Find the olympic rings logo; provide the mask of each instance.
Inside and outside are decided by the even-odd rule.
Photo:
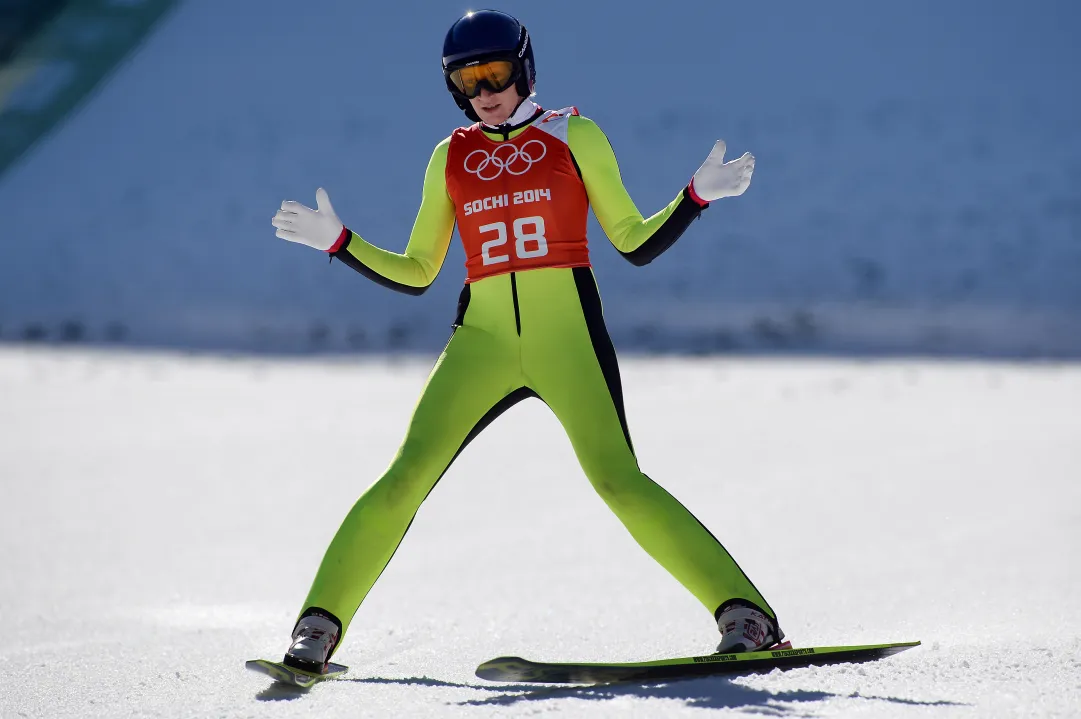
[[[508,143],[498,146],[490,155],[485,149],[477,149],[468,154],[464,161],[464,169],[484,181],[490,181],[499,177],[505,169],[508,174],[517,176],[522,175],[529,171],[534,164],[545,157],[547,149],[545,143],[534,139],[524,143],[520,148]],[[539,146],[534,148],[530,150],[531,145]]]

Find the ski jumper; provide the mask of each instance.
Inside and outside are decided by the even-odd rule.
[[[467,274],[450,340],[432,370],[399,449],[385,472],[357,501],[330,544],[305,603],[304,613],[329,613],[342,624],[342,634],[402,540],[420,506],[462,449],[503,411],[529,396],[541,399],[557,416],[589,481],[637,542],[712,612],[736,597],[755,603],[775,618],[773,611],[717,539],[683,505],[639,469],[626,419],[616,355],[603,320],[601,301],[590,265],[586,233],[589,206],[617,250],[635,265],[645,265],[669,247],[706,206],[685,189],[665,209],[644,220],[623,187],[613,149],[598,125],[571,109],[540,111],[528,122],[502,134],[478,124],[458,130],[436,147],[426,171],[421,206],[404,255],[378,249],[347,229],[332,255],[377,283],[417,295],[433,282],[444,260],[456,223],[465,249]]]

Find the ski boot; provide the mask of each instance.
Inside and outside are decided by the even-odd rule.
[[[780,629],[776,620],[771,618],[757,606],[743,600],[734,600],[723,605],[718,612],[717,621],[722,637],[716,653],[722,654],[760,651],[765,649],[791,647],[790,643],[780,644],[784,638],[784,634]]]
[[[284,665],[310,673],[321,674],[326,672],[330,656],[341,634],[340,625],[328,618],[318,614],[310,614],[301,618],[294,629],[292,636],[293,641],[283,660]]]

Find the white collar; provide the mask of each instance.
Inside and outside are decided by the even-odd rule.
[[[528,98],[522,102],[514,113],[505,121],[499,125],[494,126],[482,123],[483,128],[499,131],[507,126],[515,126],[523,123],[530,119],[541,107]]]

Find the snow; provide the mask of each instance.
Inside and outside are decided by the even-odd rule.
[[[717,631],[708,613],[635,545],[587,484],[554,417],[538,401],[517,405],[466,449],[427,501],[398,553],[358,615],[337,658],[352,667],[346,680],[321,685],[307,693],[287,691],[242,668],[247,658],[279,656],[324,549],[352,501],[391,459],[433,358],[284,359],[8,347],[0,350],[0,618],[0,669],[9,679],[0,695],[1,717],[320,717],[683,716],[717,715],[943,717],[1076,716],[1081,709],[1081,482],[1081,366],[1055,363],[709,359],[624,359],[622,365],[629,421],[642,467],[688,505],[716,533],[771,601],[796,645],[922,640],[923,646],[877,663],[646,685],[558,688],[486,683],[471,674],[480,661],[506,653],[541,659],[633,660],[711,651]]]
[[[770,600],[797,646],[923,640],[923,646],[877,663],[643,685],[556,688],[482,682],[472,674],[478,662],[507,653],[548,660],[640,660],[712,651],[718,636],[711,615],[638,548],[589,487],[557,422],[539,401],[517,405],[467,448],[431,495],[337,654],[350,675],[306,693],[288,691],[243,668],[246,658],[279,658],[323,552],[347,509],[392,457],[451,319],[464,271],[456,242],[433,289],[421,299],[390,293],[307,249],[275,240],[268,221],[282,198],[312,202],[317,185],[327,187],[346,223],[379,246],[401,250],[418,204],[421,174],[432,147],[462,121],[433,62],[447,25],[465,8],[414,0],[379,5],[318,0],[185,0],[85,106],[0,178],[6,229],[0,248],[0,624],[1,717],[578,716],[1078,716],[1081,707],[1081,339],[1081,95],[1060,77],[1081,62],[1077,3],[1000,0],[735,4],[688,0],[660,20],[653,3],[504,2],[524,19],[537,43],[540,101],[550,108],[575,104],[610,135],[629,190],[643,212],[663,207],[685,183],[718,137],[758,158],[754,184],[744,197],[718,203],[664,256],[643,271],[626,266],[591,223],[592,254],[622,366],[628,416],[641,464],[719,536]],[[627,351],[729,356],[627,356]],[[876,354],[953,360],[855,358]]]
[[[644,213],[658,210],[680,191],[718,138],[726,139],[732,157],[749,150],[757,156],[755,180],[744,197],[716,203],[669,252],[643,271],[626,265],[591,222],[593,254],[615,339],[625,349],[668,352],[773,351],[1081,357],[1081,93],[1062,74],[1081,63],[1076,34],[1081,6],[1068,0],[1034,3],[1012,0],[806,3],[799,0],[747,3],[686,0],[659,21],[655,3],[535,2],[509,0],[500,6],[524,18],[537,46],[539,101],[550,107],[576,105],[608,132],[630,193]],[[464,274],[456,241],[435,287],[420,299],[386,291],[309,250],[274,239],[269,219],[283,198],[313,203],[316,186],[326,186],[345,223],[381,247],[402,249],[419,203],[421,177],[432,147],[465,120],[448,97],[436,63],[443,35],[465,6],[413,0],[378,5],[320,0],[185,0],[86,106],[0,179],[6,238],[0,245],[0,338],[293,352],[435,350],[442,345]]]

